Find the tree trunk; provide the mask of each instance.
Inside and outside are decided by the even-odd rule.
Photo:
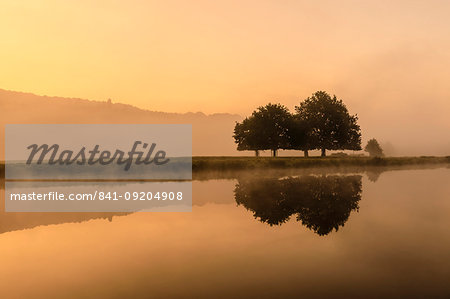
[[[255,150],[255,156],[258,157],[259,157],[259,150]]]
[[[272,155],[273,157],[277,157],[277,150],[275,149],[273,150],[272,151]]]
[[[308,150],[304,150],[304,157],[309,157],[309,155]]]
[[[327,149],[323,148],[321,150],[321,156],[324,157],[326,156],[326,150]]]

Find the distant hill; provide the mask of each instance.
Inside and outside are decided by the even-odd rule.
[[[0,160],[4,160],[4,124],[11,124],[112,124],[192,124],[193,132],[193,155],[243,155],[237,151],[232,136],[235,122],[243,118],[239,115],[226,113],[207,115],[201,112],[193,113],[169,113],[144,110],[131,105],[74,98],[40,96],[29,93],[10,91],[0,89],[0,123],[1,127],[0,134],[1,141],[0,152]]]

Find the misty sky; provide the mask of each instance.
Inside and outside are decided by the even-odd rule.
[[[201,111],[207,113],[224,112],[248,114],[257,106],[270,102],[280,102],[292,109],[302,99],[319,89],[334,93],[345,102],[352,113],[358,113],[365,139],[374,137],[404,149],[412,146],[419,152],[433,154],[450,154],[450,89],[449,85],[450,73],[450,1],[157,1],[10,1],[0,3],[0,88],[49,95],[76,97],[127,103],[151,110],[176,112]]]

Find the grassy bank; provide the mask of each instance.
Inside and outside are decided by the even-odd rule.
[[[234,157],[228,156],[220,157],[213,156],[209,157],[192,157],[192,167],[194,175],[200,174],[206,171],[225,172],[240,170],[286,169],[330,168],[339,168],[350,167],[355,169],[362,170],[366,168],[381,167],[423,166],[430,165],[446,164],[450,166],[450,156],[442,157],[431,157],[427,156],[417,157],[389,157],[381,158],[359,157],[311,157],[307,158],[301,157]],[[4,178],[5,170],[4,162],[0,160],[0,178]]]
[[[359,157],[311,157],[307,158],[301,157],[213,157],[193,157],[192,161],[193,165],[193,172],[213,170],[216,171],[223,171],[249,169],[305,168],[330,167],[361,167],[384,166],[398,166],[421,165],[446,164],[450,164],[450,156],[444,157],[430,157],[387,157],[381,158]]]

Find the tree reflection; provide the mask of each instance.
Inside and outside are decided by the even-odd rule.
[[[333,176],[306,176],[277,179],[273,178],[250,179],[240,180],[235,189],[235,198],[238,205],[242,205],[253,212],[255,218],[270,225],[280,225],[289,220],[291,216],[295,214],[298,221],[319,235],[328,235],[333,229],[337,230],[345,224],[349,217],[351,212],[359,209],[358,203],[361,199],[362,183],[361,176],[357,175],[347,176],[331,175]]]
[[[366,172],[368,180],[372,182],[376,182],[379,178],[382,173],[382,171],[368,171]]]

